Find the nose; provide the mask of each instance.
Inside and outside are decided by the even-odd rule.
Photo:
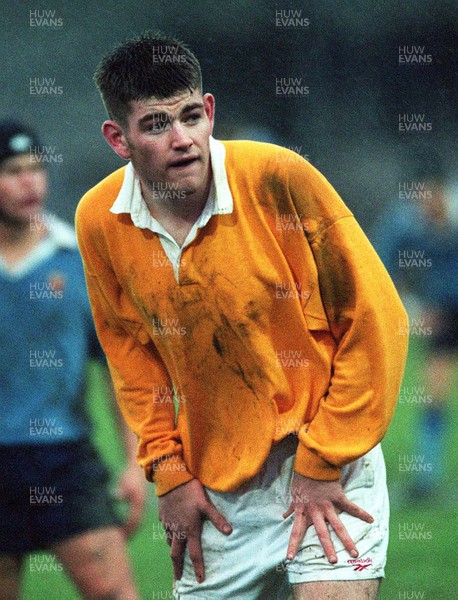
[[[20,187],[23,194],[28,195],[39,196],[45,192],[46,188],[45,170],[38,171],[35,169],[26,169],[19,175],[18,183]]]
[[[175,150],[186,150],[194,143],[190,136],[186,128],[183,124],[179,123],[174,123],[172,127],[172,148]]]
[[[23,186],[29,190],[33,190],[36,187],[38,178],[37,173],[31,170],[25,170],[21,175],[21,182]]]

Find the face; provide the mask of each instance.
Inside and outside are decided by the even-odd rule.
[[[5,160],[0,163],[0,221],[21,225],[30,222],[31,216],[41,212],[43,207],[43,201],[47,192],[47,176],[46,171],[42,164],[35,162],[31,162],[30,154],[21,154]]]
[[[434,225],[448,221],[449,213],[448,201],[444,185],[439,182],[433,181],[427,181],[425,185],[426,190],[431,193],[431,198],[421,203],[421,209],[426,219]]]
[[[187,91],[165,100],[159,100],[154,97],[144,101],[131,102],[131,108],[126,127],[122,127],[114,121],[108,121],[104,123],[102,130],[111,147],[123,158],[130,159],[144,189],[181,191],[185,196],[204,192],[211,177],[210,164],[209,137],[213,131],[214,113],[214,97],[210,94],[202,95],[197,89],[191,93]]]

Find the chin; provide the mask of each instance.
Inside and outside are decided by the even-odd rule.
[[[173,188],[177,193],[183,196],[187,196],[195,194],[199,190],[199,186],[195,182],[187,181],[181,181],[174,184]]]
[[[43,207],[39,206],[41,207],[32,208],[23,210],[18,213],[18,217],[28,221],[43,218]]]
[[[30,227],[30,225],[32,218],[30,214],[18,213],[7,213],[0,210],[0,221],[6,224],[11,227],[20,228]]]

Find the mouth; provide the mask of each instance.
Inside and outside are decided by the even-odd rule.
[[[196,156],[189,156],[191,157],[186,157],[176,161],[170,163],[169,168],[179,169],[183,169],[193,164],[200,159]]]
[[[27,197],[20,203],[20,207],[23,208],[27,208],[34,207],[41,204],[40,198],[36,197]]]

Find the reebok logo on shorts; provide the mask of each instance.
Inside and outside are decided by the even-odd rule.
[[[354,571],[358,571],[361,572],[368,568],[368,567],[372,566],[372,558],[367,558],[363,559],[353,559],[347,560],[347,564],[354,565]]]

